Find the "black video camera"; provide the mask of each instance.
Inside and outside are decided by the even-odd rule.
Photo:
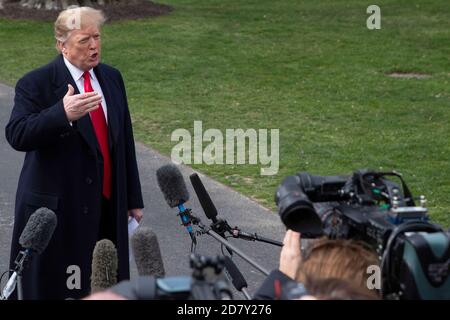
[[[225,262],[224,257],[220,256],[214,257],[208,257],[191,253],[190,260],[190,265],[193,270],[192,277],[186,276],[182,276],[159,278],[151,276],[140,276],[132,281],[124,281],[111,288],[112,291],[131,300],[233,300],[232,292],[228,281],[223,273]]]
[[[381,260],[381,270],[382,282],[381,293],[384,298],[405,299],[450,299],[450,233],[445,231],[439,226],[430,222],[427,210],[425,206],[426,200],[422,195],[419,199],[420,204],[416,206],[414,199],[401,175],[395,172],[379,172],[363,169],[355,172],[350,176],[318,176],[302,173],[285,178],[277,190],[275,198],[281,219],[287,228],[300,232],[303,238],[314,238],[326,235],[330,238],[339,238],[361,240],[372,246],[377,252]],[[388,178],[393,177],[399,180],[400,184]]]

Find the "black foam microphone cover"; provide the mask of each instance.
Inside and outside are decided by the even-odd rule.
[[[164,266],[158,241],[156,234],[148,227],[139,227],[133,234],[131,238],[131,245],[139,276],[148,276],[163,277],[165,274]]]
[[[217,210],[210,197],[197,173],[193,173],[190,177],[191,182],[194,189],[196,193],[204,212],[208,219],[212,220],[216,220],[217,212]]]
[[[189,199],[189,193],[186,187],[184,179],[180,171],[176,166],[172,164],[168,164],[161,167],[157,170],[157,181],[166,201],[171,208],[175,207],[188,201]]]
[[[38,208],[30,217],[26,225],[23,230],[19,239],[19,243],[23,248],[27,249],[31,249],[38,254],[40,254],[45,250],[48,245],[56,227],[57,223],[57,218],[55,213],[51,210],[47,208]]]

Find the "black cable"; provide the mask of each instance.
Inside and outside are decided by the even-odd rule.
[[[224,247],[225,247],[222,243],[221,246],[221,252],[223,256],[225,256]]]
[[[221,244],[221,251],[223,256],[227,256],[224,251],[224,248],[226,248],[224,244]],[[231,236],[225,236],[224,238],[226,239],[230,238],[234,238]],[[231,258],[234,256],[231,254],[228,256]]]

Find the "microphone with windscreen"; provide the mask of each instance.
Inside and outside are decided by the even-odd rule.
[[[40,208],[31,215],[20,236],[19,243],[23,248],[19,253],[14,263],[15,265],[14,271],[2,291],[1,298],[2,300],[6,300],[12,293],[14,291],[17,283],[18,291],[18,299],[22,301],[23,297],[21,282],[22,273],[28,261],[32,258],[33,254],[37,254],[40,255],[47,247],[51,239],[57,224],[57,218],[55,213],[49,209],[45,208]]]
[[[131,245],[139,276],[148,276],[163,277],[165,274],[164,266],[158,241],[156,234],[148,227],[139,227],[134,233],[131,238]]]
[[[224,259],[225,269],[231,279],[233,285],[238,291],[242,292],[247,300],[251,300],[251,297],[246,289],[248,286],[246,281],[243,275],[238,268],[231,258],[225,255]]]
[[[113,242],[107,239],[102,239],[96,243],[93,253],[92,259],[91,282],[91,293],[102,291],[111,287],[117,284],[117,279],[118,259],[117,250]]]
[[[45,208],[40,208],[33,213],[30,217],[24,229],[23,230],[19,239],[19,244],[25,249],[35,253],[40,254],[45,250],[48,245],[56,227],[57,223],[57,218],[55,214],[52,210]]]
[[[191,223],[191,210],[184,207],[184,205],[189,199],[189,193],[187,189],[182,175],[178,168],[175,165],[169,164],[161,167],[157,170],[157,181],[167,203],[171,208],[178,207],[179,211],[179,215],[194,244],[196,244],[196,240]]]

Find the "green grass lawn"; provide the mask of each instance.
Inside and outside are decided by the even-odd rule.
[[[211,0],[164,0],[176,9],[170,15],[144,20],[106,24],[103,34],[103,61],[120,69],[124,75],[137,139],[167,155],[176,143],[170,140],[171,132],[178,128],[192,129],[194,120],[202,120],[204,129],[217,128],[225,132],[226,128],[280,129],[280,169],[276,176],[260,176],[260,165],[198,165],[194,167],[274,210],[274,191],[284,177],[302,171],[318,174],[348,174],[356,169],[365,167],[402,172],[413,193],[427,195],[432,219],[450,227],[450,141],[450,5],[448,0],[397,1],[376,1],[381,8],[381,30],[370,31],[366,27],[368,1]],[[28,70],[48,62],[55,54],[51,23],[0,20],[0,81],[12,84]],[[403,71],[432,74],[429,79],[399,79],[387,77],[386,72]]]

